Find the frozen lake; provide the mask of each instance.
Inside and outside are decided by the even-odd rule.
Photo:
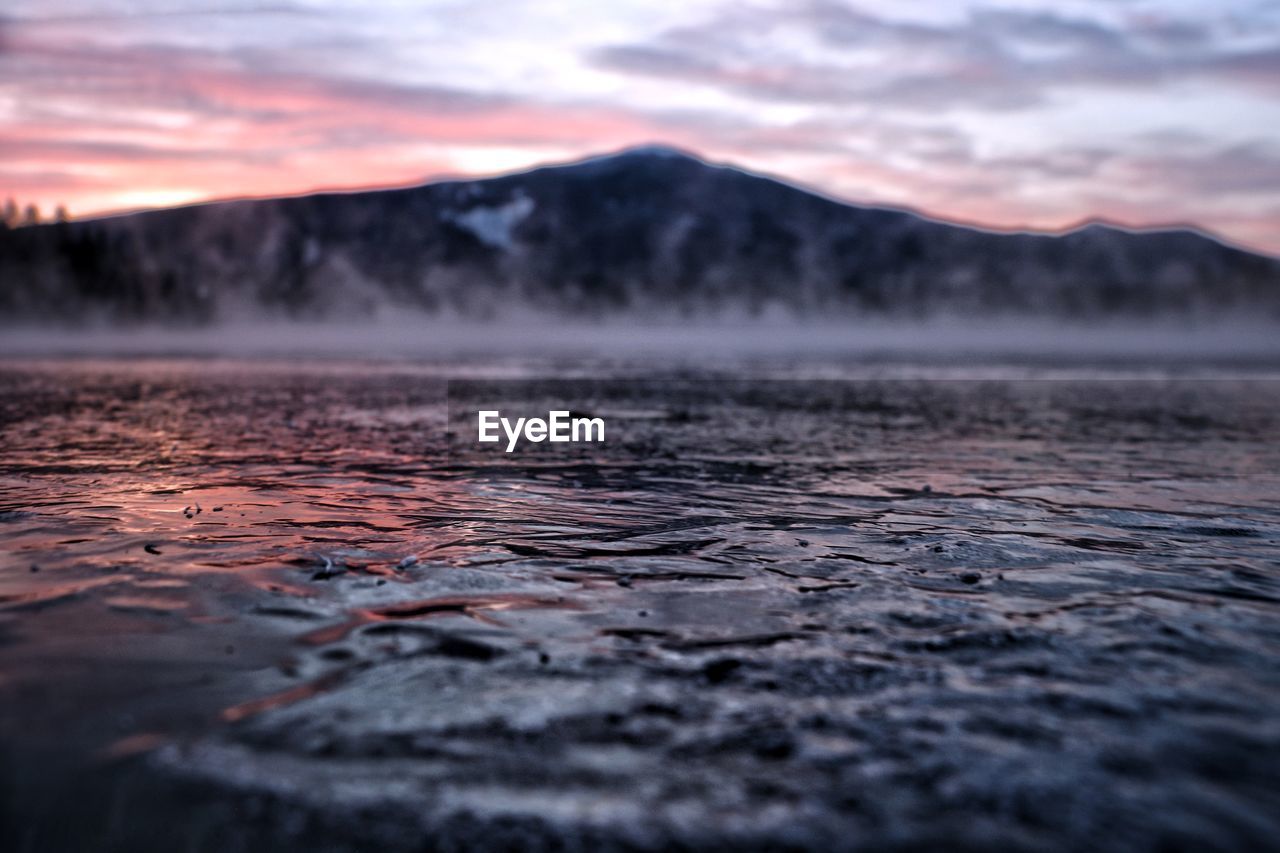
[[[660,367],[625,361],[587,370],[515,361],[436,363],[137,358],[2,361],[0,373],[0,823],[16,849],[227,850],[263,847],[426,849],[527,845],[552,849],[835,848],[1064,849],[1266,849],[1280,827],[1280,380],[1259,371],[1204,373],[1109,367],[1056,370],[767,363]],[[560,403],[610,424],[604,444],[523,447],[510,455],[473,441],[476,408],[542,411]]]

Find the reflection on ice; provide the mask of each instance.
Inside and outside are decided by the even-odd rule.
[[[42,791],[73,784],[80,763],[113,758],[104,786],[134,767],[140,788],[117,797],[131,819],[112,823],[122,846],[159,845],[186,824],[149,825],[149,797],[171,795],[170,812],[195,815],[242,796],[306,818],[295,828],[247,823],[234,832],[391,839],[389,846],[441,831],[489,844],[504,819],[529,820],[551,839],[633,838],[640,847],[752,840],[822,847],[854,830],[868,838],[1015,846],[1049,838],[1096,850],[1114,846],[1103,828],[1124,825],[1136,847],[1167,840],[1241,847],[1267,843],[1273,820],[1259,804],[1275,788],[1276,618],[1280,595],[1280,383],[1265,379],[1118,378],[939,380],[843,370],[675,371],[655,377],[634,366],[569,382],[470,371],[468,382],[413,366],[143,362],[16,364],[0,369],[0,533],[0,717],[15,772],[49,774]],[[582,410],[620,413],[604,446],[555,445],[491,454],[460,427],[476,401],[497,398],[529,406],[567,397]],[[32,788],[20,802],[53,823],[67,810]]]

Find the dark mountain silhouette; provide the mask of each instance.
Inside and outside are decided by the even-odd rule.
[[[906,211],[844,205],[764,177],[713,165],[670,149],[643,149],[491,179],[442,182],[412,188],[208,204],[93,220],[22,227],[0,232],[0,314],[12,320],[91,318],[206,321],[236,317],[346,318],[409,310],[477,317],[534,310],[558,316],[700,317],[724,313],[788,312],[803,316],[1005,316],[1097,318],[1207,318],[1243,314],[1280,320],[1280,261],[1227,246],[1190,230],[1134,232],[1094,224],[1061,236],[993,233],[934,221]]]

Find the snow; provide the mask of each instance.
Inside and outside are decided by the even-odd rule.
[[[510,249],[512,244],[512,229],[533,212],[535,206],[533,200],[522,194],[518,194],[503,205],[473,207],[465,211],[446,213],[446,218],[469,231],[479,240],[489,246],[505,250]]]

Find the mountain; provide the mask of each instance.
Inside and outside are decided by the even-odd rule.
[[[489,179],[441,182],[411,188],[207,204],[68,223],[29,226],[0,232],[0,315],[10,318],[212,321],[237,317],[347,318],[410,310],[477,318],[534,311],[559,316],[699,317],[720,314],[792,313],[801,316],[983,316],[1103,318],[1207,318],[1242,315],[1280,320],[1280,260],[1235,249],[1191,231],[1132,232],[1094,224],[1064,235],[1000,234],[940,222],[898,210],[847,205],[732,167],[712,165],[677,151],[652,147]]]

